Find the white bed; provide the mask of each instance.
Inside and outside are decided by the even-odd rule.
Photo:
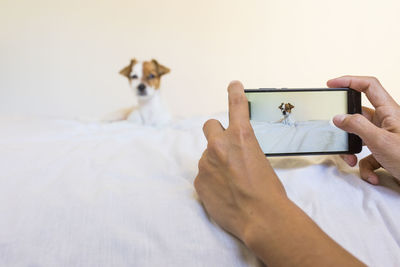
[[[178,121],[166,128],[154,128],[134,125],[127,122],[121,122],[108,124],[66,120],[0,117],[0,266],[259,266],[256,258],[239,242],[210,221],[196,198],[193,183],[197,170],[197,162],[206,144],[201,127],[206,118],[196,118]],[[360,180],[356,170],[345,166],[337,156],[271,158],[272,163],[284,185],[290,198],[302,208],[333,238],[352,253],[370,266],[398,266],[400,262],[400,187],[383,171],[383,186],[373,186]]]
[[[292,125],[282,123],[250,121],[256,135],[262,150],[271,153],[303,152],[318,151],[332,152],[333,151],[343,151],[347,150],[347,133],[334,126],[333,123],[327,120],[316,120],[312,121],[305,121],[297,122]]]

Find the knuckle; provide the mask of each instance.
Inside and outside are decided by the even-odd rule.
[[[226,153],[225,152],[225,146],[224,141],[222,138],[214,137],[212,138],[210,138],[207,147],[207,149],[212,155],[216,155],[218,157],[224,157]]]
[[[348,125],[354,125],[361,124],[363,122],[364,118],[361,114],[354,114],[350,116],[345,120],[345,122],[344,123]]]
[[[373,76],[368,76],[368,78],[370,82],[371,85],[378,87],[378,86],[381,87],[381,84],[379,80],[377,80],[379,79]]]
[[[201,199],[203,195],[204,187],[202,179],[198,176],[197,176],[194,181],[194,187],[197,194],[200,199]]]
[[[206,160],[203,158],[201,158],[198,163],[198,168],[200,172],[204,171],[207,167],[206,166]]]
[[[374,83],[379,82],[379,80],[374,76],[367,76],[367,77],[370,81]]]
[[[242,123],[242,124],[237,125],[234,129],[235,136],[243,142],[245,142],[251,138],[252,138],[254,134],[252,129],[249,124],[245,123],[247,124]]]
[[[194,181],[194,186],[196,190],[196,191],[200,191],[199,190],[201,186],[200,187],[201,182],[199,178],[199,176],[197,176]]]
[[[399,122],[396,118],[389,116],[391,117],[386,117],[382,120],[381,125],[381,127],[389,131],[394,131],[399,128]]]
[[[246,103],[247,103],[247,99],[245,95],[243,94],[238,94],[234,96],[232,96],[229,100],[229,104],[232,105],[240,105]]]

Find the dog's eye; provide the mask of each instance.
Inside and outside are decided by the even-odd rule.
[[[149,76],[148,74],[148,79],[151,79],[155,78],[155,75],[151,74]]]
[[[139,77],[135,74],[130,77],[133,79],[137,79]]]

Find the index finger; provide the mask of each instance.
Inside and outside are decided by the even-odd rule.
[[[330,80],[327,83],[328,87],[336,87],[340,88],[347,87],[366,94],[367,97],[371,103],[375,108],[386,105],[398,105],[386,90],[385,90],[377,79],[373,77],[361,76],[343,76],[338,78]]]
[[[228,89],[229,111],[229,124],[233,123],[234,124],[246,122],[249,122],[249,118],[248,101],[246,96],[244,92],[244,88],[241,82],[237,81],[233,81],[229,84]]]

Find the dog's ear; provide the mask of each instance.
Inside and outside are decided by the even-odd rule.
[[[284,104],[283,102],[282,102],[280,106],[277,108],[282,109]]]
[[[295,106],[290,103],[289,104],[289,108],[292,109],[295,107]]]
[[[160,64],[154,59],[152,59],[152,62],[155,64],[157,72],[158,75],[161,76],[170,72],[170,69],[165,66],[164,66]]]
[[[119,73],[124,76],[128,78],[129,78],[129,76],[132,70],[132,68],[137,62],[137,60],[135,59],[131,59],[131,60],[130,64],[122,69]]]

